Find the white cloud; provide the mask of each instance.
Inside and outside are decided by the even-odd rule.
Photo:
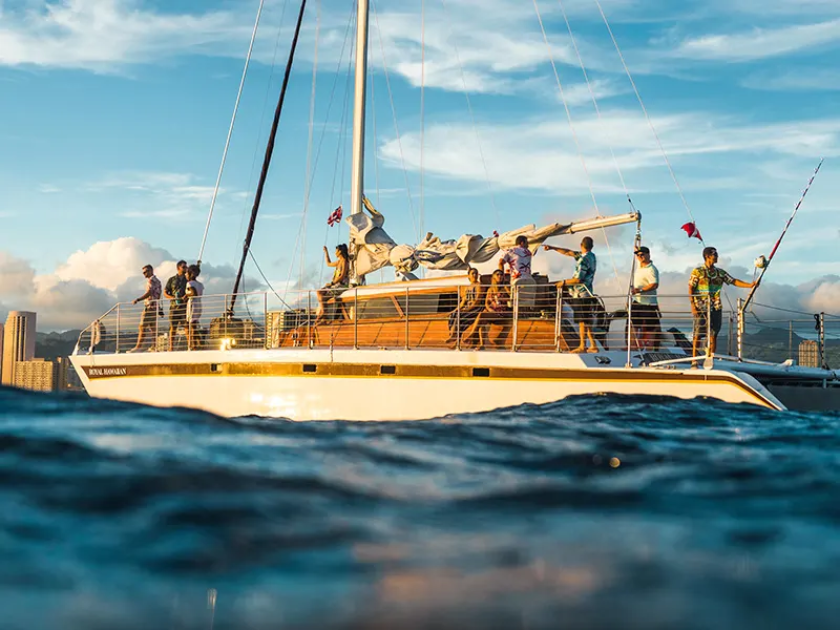
[[[821,68],[815,69],[803,68],[795,71],[777,72],[762,71],[749,76],[741,82],[742,86],[752,89],[766,91],[840,91],[840,72],[836,69]]]
[[[7,310],[31,310],[38,313],[39,328],[43,330],[59,330],[82,328],[107,311],[118,302],[128,302],[142,294],[145,281],[140,272],[142,265],[152,264],[156,274],[163,282],[174,273],[177,259],[168,252],[135,238],[128,237],[96,243],[86,250],[74,253],[52,273],[38,274],[29,262],[0,251],[0,302]],[[227,265],[216,266],[203,264],[201,278],[208,296],[228,293],[232,289],[235,270]],[[249,280],[248,291],[258,291],[263,289],[262,285]]]
[[[774,28],[756,28],[746,32],[729,34],[711,34],[685,40],[673,51],[676,56],[697,60],[741,62],[753,61],[797,52],[808,49],[831,45],[836,46],[840,41],[840,18],[823,22]]]
[[[111,174],[103,179],[86,184],[81,188],[84,193],[110,193],[119,192],[120,207],[116,210],[120,217],[136,219],[146,219],[155,218],[184,221],[205,219],[212,198],[213,186],[199,184],[197,175],[182,173],[174,173],[132,171]],[[225,203],[234,200],[241,200],[246,193],[220,188],[217,200],[217,208],[224,207]]]
[[[132,237],[124,237],[111,241],[97,242],[86,250],[73,253],[66,262],[57,268],[55,274],[61,281],[82,280],[97,288],[113,291],[131,278],[140,277],[140,270],[146,263],[157,267],[165,261],[173,261],[172,255],[162,249],[153,247],[147,243]]]
[[[671,160],[696,156],[750,153],[763,155],[806,157],[840,155],[840,119],[754,124],[734,118],[697,112],[657,117],[655,123]],[[510,124],[480,125],[478,131],[492,184],[497,188],[515,190],[537,190],[571,194],[587,193],[587,181],[568,125],[558,114],[556,123],[538,120]],[[663,159],[643,115],[628,111],[604,111],[601,122],[594,114],[575,117],[575,127],[596,192],[615,192],[620,190],[610,147],[614,152],[632,190],[657,190],[647,175],[663,168]],[[475,132],[471,125],[453,123],[428,126],[425,133],[425,171],[444,178],[484,183],[485,176]],[[419,133],[403,133],[401,143],[406,168],[419,170]],[[385,140],[379,148],[380,158],[394,166],[401,165],[399,146],[395,140]],[[725,169],[719,174],[721,187],[730,188],[738,184]],[[706,166],[705,176],[696,185],[708,188],[714,181]]]
[[[213,11],[198,15],[155,12],[138,0],[60,0],[53,2],[36,0],[5,8],[0,25],[0,64],[9,66],[30,65],[57,68],[79,68],[103,72],[112,71],[124,65],[156,61],[178,53],[193,52],[220,54],[218,48],[234,40],[247,37],[245,23],[234,14],[222,11]]]

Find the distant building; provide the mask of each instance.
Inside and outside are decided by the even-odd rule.
[[[799,365],[805,367],[810,367],[817,368],[821,367],[820,363],[819,346],[816,341],[809,340],[805,340],[799,343]]]
[[[32,360],[17,362],[15,366],[13,386],[24,389],[36,391],[49,392],[58,390],[63,379],[60,370],[61,364],[41,359]]]
[[[35,354],[36,328],[36,314],[32,312],[12,311],[7,318],[3,333],[2,378],[2,384],[14,386],[16,381],[16,371],[19,363],[31,361]]]

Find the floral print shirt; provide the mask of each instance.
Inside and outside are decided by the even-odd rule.
[[[700,313],[709,309],[716,311],[722,310],[721,291],[724,284],[733,285],[736,280],[724,270],[716,267],[709,268],[704,266],[693,269],[689,281],[689,287],[691,291],[693,305]],[[711,306],[709,307],[709,301],[711,301]]]

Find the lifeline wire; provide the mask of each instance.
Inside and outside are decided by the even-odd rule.
[[[214,189],[211,201],[210,208],[196,264],[200,265],[205,248],[211,222],[230,145],[237,115],[251,59],[265,0],[260,0],[259,6],[240,83],[236,99],[233,113],[224,149],[221,163]]]

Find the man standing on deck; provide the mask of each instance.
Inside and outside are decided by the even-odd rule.
[[[734,278],[724,270],[720,269],[715,266],[718,259],[718,251],[713,247],[707,247],[703,249],[704,265],[696,268],[692,272],[688,283],[692,312],[694,317],[693,356],[698,356],[698,347],[701,340],[707,337],[707,354],[711,356],[715,353],[717,336],[722,326],[722,305],[720,294],[724,284],[733,285],[740,288],[753,288],[756,282],[748,283]]]
[[[147,264],[142,269],[143,276],[146,278],[146,290],[144,294],[133,301],[133,305],[144,300],[144,308],[140,321],[138,338],[135,347],[127,352],[136,352],[141,350],[147,328],[155,331],[161,293],[161,284],[158,278],[154,274],[152,266]]]
[[[535,296],[534,287],[536,283],[533,278],[531,268],[532,254],[528,246],[528,240],[526,236],[520,234],[516,239],[514,248],[506,250],[504,255],[499,261],[498,269],[504,272],[505,264],[509,265],[511,281],[511,291],[514,296],[518,296],[519,314],[530,311],[534,308]]]
[[[660,316],[658,305],[657,291],[659,284],[659,274],[658,270],[651,261],[650,249],[645,246],[641,246],[634,252],[638,263],[634,273],[632,293],[633,297],[630,316],[639,349],[657,350],[660,330],[659,322]]]
[[[592,251],[594,244],[592,237],[586,236],[581,240],[581,251],[576,251],[563,248],[544,245],[546,251],[554,251],[574,258],[576,262],[575,272],[572,278],[555,283],[558,289],[568,288],[575,316],[575,321],[579,324],[580,336],[579,347],[571,351],[575,353],[597,353],[598,349],[592,333],[593,318],[596,310],[597,300],[594,296],[593,284],[597,266],[596,257]],[[590,345],[587,350],[586,345],[587,338]]]
[[[169,317],[170,321],[169,338],[169,352],[173,351],[174,338],[176,334],[179,325],[186,325],[186,290],[187,284],[186,273],[188,266],[186,261],[182,260],[177,263],[177,273],[167,281],[164,292],[164,296],[170,300],[170,308]]]

